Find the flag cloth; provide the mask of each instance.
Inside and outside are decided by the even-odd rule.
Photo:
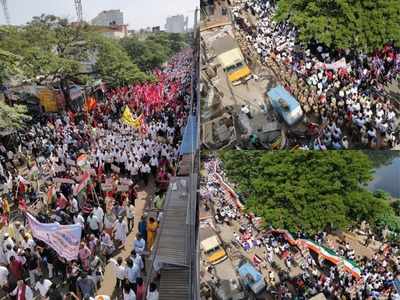
[[[77,158],[76,162],[77,166],[81,168],[82,169],[87,169],[89,166],[89,158],[87,154],[82,154]]]
[[[86,99],[85,106],[86,111],[90,112],[91,111],[96,107],[97,103],[94,97],[89,97]]]
[[[25,193],[26,189],[26,186],[30,184],[30,182],[24,179],[22,176],[18,175],[18,191],[21,193]]]
[[[83,176],[80,183],[75,186],[74,190],[74,194],[75,196],[82,192],[87,186],[90,180],[90,175],[88,171],[86,171],[83,175]]]
[[[121,121],[125,124],[129,126],[131,126],[135,128],[139,128],[141,124],[142,114],[137,118],[135,119],[133,116],[131,111],[128,106],[126,106],[123,113],[121,117]]]
[[[44,242],[52,248],[57,252],[59,256],[63,257],[69,261],[74,260],[78,258],[79,247],[82,233],[82,229],[79,224],[67,225],[61,225],[58,223],[41,223],[34,217],[28,213],[26,214],[29,226],[31,230],[33,237],[40,240]]]
[[[361,271],[357,264],[352,261],[338,255],[333,250],[318,244],[316,242],[304,239],[296,239],[286,230],[277,229],[273,229],[268,232],[273,232],[277,233],[282,234],[287,241],[292,245],[295,245],[307,248],[307,249],[311,250],[319,255],[319,257],[329,261],[335,265],[342,264],[344,265],[344,271],[351,273],[354,277],[359,278],[361,277]]]

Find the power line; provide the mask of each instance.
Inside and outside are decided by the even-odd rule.
[[[7,24],[9,25],[11,24],[10,17],[7,4],[7,0],[0,0],[2,5],[3,9],[4,16]]]
[[[83,21],[83,17],[82,8],[81,0],[74,0],[75,7],[77,15],[78,22],[82,22]],[[5,0],[1,0],[3,1]]]

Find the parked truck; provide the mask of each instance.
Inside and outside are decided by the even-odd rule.
[[[239,47],[234,38],[228,34],[222,37],[215,40],[212,46],[217,56],[217,60],[222,67],[227,76],[229,80],[233,85],[237,85],[250,79],[251,77],[251,72]]]

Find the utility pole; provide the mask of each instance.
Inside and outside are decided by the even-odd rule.
[[[77,15],[78,22],[82,23],[81,22],[83,21],[83,17],[82,8],[81,0],[74,0],[75,7]]]
[[[10,17],[7,4],[7,0],[0,0],[3,8],[3,11],[4,15],[7,25],[10,25],[11,24]]]

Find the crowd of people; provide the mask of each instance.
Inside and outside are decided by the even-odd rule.
[[[306,113],[317,117],[321,125],[321,129],[315,142],[311,146],[317,149],[344,149],[349,147],[349,139],[353,144],[373,148],[392,148],[398,145],[400,141],[398,110],[393,101],[386,97],[385,85],[398,77],[400,72],[400,50],[391,44],[387,44],[383,49],[377,50],[369,55],[356,51],[330,49],[321,44],[312,43],[305,47],[300,45],[296,28],[287,22],[278,24],[274,19],[276,8],[276,1],[268,0],[243,0],[236,3],[232,9],[235,27],[245,35],[247,45],[258,54],[262,63],[282,66],[282,78],[286,78],[285,87],[297,97]],[[256,25],[252,25],[247,19],[244,12],[248,13],[257,18]],[[299,78],[299,83],[295,85],[291,80],[294,76]]]
[[[18,300],[31,300],[37,293],[40,299],[95,299],[158,300],[158,288],[156,282],[150,282],[148,289],[145,285],[145,259],[152,250],[162,213],[137,216],[135,212],[135,202],[138,196],[138,188],[145,189],[151,178],[156,183],[156,204],[160,204],[170,178],[176,171],[182,134],[191,107],[192,50],[187,49],[174,56],[162,70],[154,73],[158,83],[135,85],[106,92],[105,99],[97,101],[90,111],[79,114],[71,111],[32,125],[26,132],[20,134],[20,139],[15,148],[2,146],[0,150],[3,159],[0,163],[0,182],[3,188],[0,211],[1,216],[0,229],[0,286],[3,294]],[[63,253],[36,236],[27,217],[27,212],[40,223],[68,225],[79,224],[82,233],[75,259],[69,260]],[[113,265],[117,282],[114,296],[96,294],[102,282],[106,263]],[[132,112],[132,123],[127,123],[121,117],[128,107]],[[138,233],[132,245],[126,245],[127,236],[137,228]],[[117,255],[123,249],[131,250],[131,254],[127,259]],[[135,218],[139,219],[138,228],[133,227]]]
[[[292,243],[281,230],[265,230],[260,225],[259,218],[250,213],[244,212],[240,207],[238,196],[232,194],[220,180],[216,180],[216,173],[224,177],[219,160],[215,158],[210,158],[204,162],[208,177],[203,178],[200,192],[203,205],[208,209],[214,207],[216,223],[228,225],[233,229],[233,237],[231,241],[223,241],[231,248],[236,248],[247,254],[252,263],[264,276],[267,288],[267,292],[279,299],[308,299],[322,292],[329,299],[382,299],[400,299],[400,295],[394,287],[393,282],[400,279],[400,247],[395,244],[383,244],[373,257],[363,256],[354,249],[348,241],[344,241],[335,243],[329,239],[326,232],[322,232],[313,236],[308,236],[300,231],[295,234],[297,239],[315,240],[315,245],[322,245],[331,248],[338,256],[356,263],[360,271],[358,275],[343,270],[340,264],[336,265],[323,258],[311,249]],[[221,218],[221,207],[224,208],[224,214]],[[296,268],[296,272],[292,272]]]

